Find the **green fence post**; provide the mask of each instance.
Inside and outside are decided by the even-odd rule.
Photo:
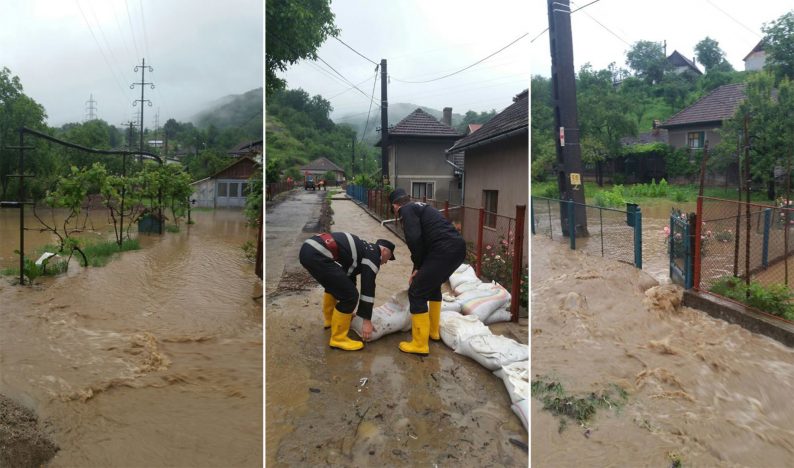
[[[531,199],[530,207],[531,209],[531,234],[534,235],[536,234],[535,222],[534,207],[534,199]]]
[[[641,208],[637,206],[634,213],[634,263],[637,268],[642,269],[642,217]]]

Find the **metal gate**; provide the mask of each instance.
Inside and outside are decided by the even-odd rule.
[[[693,284],[693,244],[691,235],[694,231],[692,228],[691,220],[692,216],[688,216],[679,210],[673,209],[671,213],[668,243],[670,277],[673,282],[681,285],[688,289],[692,288]]]

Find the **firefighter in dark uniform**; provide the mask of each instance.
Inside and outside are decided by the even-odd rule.
[[[363,348],[363,342],[348,338],[348,334],[353,312],[358,304],[357,315],[364,320],[362,331],[364,341],[368,340],[373,330],[371,319],[375,293],[375,279],[380,267],[390,260],[394,260],[394,243],[384,239],[379,239],[373,244],[362,240],[351,233],[335,232],[316,235],[304,242],[299,254],[300,262],[325,289],[323,301],[324,327],[331,328],[330,346],[349,351],[354,351]],[[356,277],[361,274],[361,295],[356,289]]]
[[[440,340],[439,326],[441,303],[441,286],[464,261],[466,253],[465,241],[455,227],[436,209],[420,202],[412,202],[404,190],[397,188],[388,196],[396,217],[401,217],[407,245],[410,249],[413,266],[408,293],[409,297],[412,322],[412,341],[399,343],[399,349],[404,352],[425,355],[429,353],[428,339]]]

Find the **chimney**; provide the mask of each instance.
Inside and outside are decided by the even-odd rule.
[[[443,112],[442,123],[446,124],[447,126],[451,126],[452,111],[452,107],[444,107]]]

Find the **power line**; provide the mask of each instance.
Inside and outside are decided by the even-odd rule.
[[[144,38],[145,53],[151,58],[150,52],[151,48],[149,46],[148,37],[145,22],[142,0],[139,0],[141,20],[142,27]]]
[[[478,64],[499,53],[511,46],[517,42],[524,37],[528,35],[528,33],[525,33],[505,46],[493,53],[474,63],[455,72],[436,78],[428,80],[420,81],[411,81],[392,78],[396,81],[404,83],[414,84],[418,84],[427,83],[440,80],[454,75],[473,67]]]
[[[133,25],[130,12],[129,9],[128,0],[125,0],[125,5],[131,32],[135,49],[136,53],[136,61],[138,56],[141,56],[139,50],[136,39]]]
[[[363,140],[369,125],[370,114],[372,107],[372,103],[374,100],[374,94],[377,81],[377,77],[379,66],[377,63],[375,70],[375,79],[373,83],[372,97],[371,99],[364,131],[363,131],[360,143],[363,143]]]
[[[595,0],[591,2],[570,12],[571,15],[578,11],[583,9],[601,0]],[[534,41],[540,37],[546,32],[547,32],[549,28],[547,27],[531,40],[530,43],[534,42]]]
[[[379,64],[365,56],[353,48],[343,41],[337,37],[336,36],[332,36],[332,37],[344,45],[352,51],[361,57],[368,61],[374,65],[378,66]]]
[[[368,96],[359,88],[333,67],[318,55],[316,57],[343,79],[347,84],[351,86],[364,96],[372,102],[372,98]],[[377,103],[378,107],[381,106]]]
[[[96,44],[112,75],[114,80],[121,91],[123,96],[125,93],[116,76],[115,72],[97,39],[90,24],[87,19],[79,2],[79,0],[75,0],[82,17],[84,21],[88,27],[90,33]]]
[[[326,99],[331,100],[353,89],[353,87],[349,87],[344,90],[338,93],[331,97],[330,97]],[[373,78],[368,78],[358,83],[356,83],[356,86],[360,85],[368,81]],[[377,75],[375,78],[377,82]]]
[[[587,12],[583,12],[584,14],[603,28],[608,32],[624,43],[630,47],[631,47],[631,44],[625,40],[616,33],[589,14]]]
[[[762,36],[735,18],[727,12],[709,0],[705,0],[707,1],[707,3],[727,16],[732,20],[757,37],[762,38]]]

